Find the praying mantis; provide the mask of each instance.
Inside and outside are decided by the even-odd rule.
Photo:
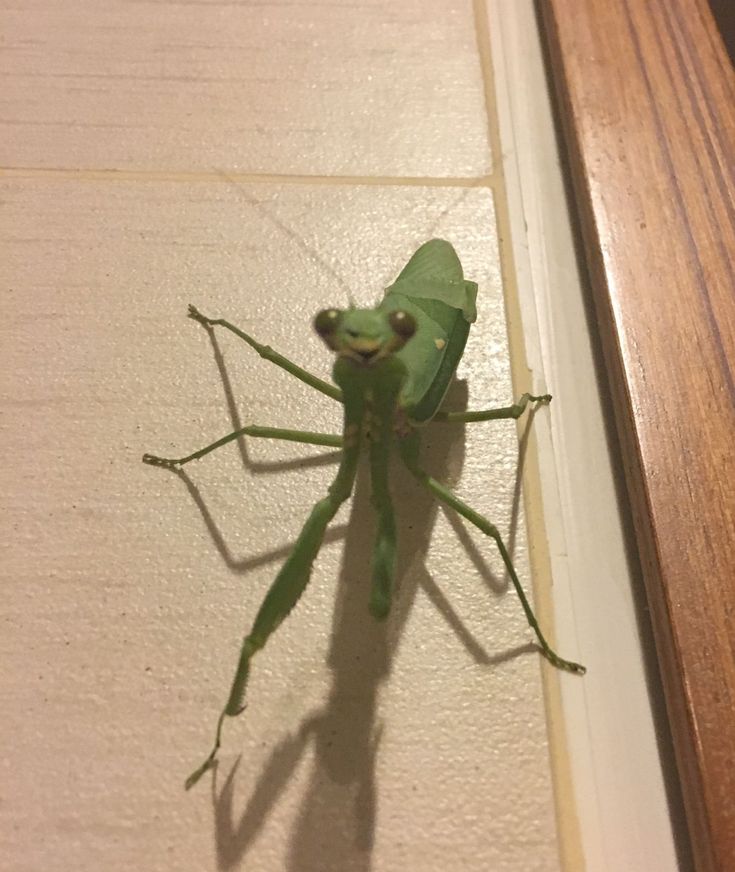
[[[369,609],[375,619],[383,620],[389,615],[394,585],[397,549],[396,524],[389,486],[389,463],[394,451],[423,487],[494,541],[543,655],[554,667],[582,675],[586,667],[559,656],[547,642],[518,578],[513,562],[496,526],[423,470],[420,460],[420,429],[429,422],[466,423],[519,418],[530,404],[547,404],[552,396],[523,394],[515,404],[500,408],[460,412],[441,411],[441,405],[463,353],[475,312],[477,285],[465,279],[459,258],[449,241],[434,238],[420,246],[375,308],[324,309],[314,319],[315,331],[336,356],[331,385],[223,319],[206,317],[190,305],[189,316],[210,330],[218,326],[233,332],[264,358],[343,406],[344,416],[342,435],[258,426],[242,428],[185,457],[174,459],[145,454],[142,462],[175,470],[242,436],[276,439],[341,449],[339,467],[326,495],[314,505],[289,555],[270,588],[244,640],[228,699],[217,721],[213,746],[207,758],[185,781],[187,791],[215,764],[225,719],[243,712],[251,661],[298,602],[307,585],[329,523],[352,492],[361,450],[367,446],[373,503],[377,524],[371,569],[372,581]]]

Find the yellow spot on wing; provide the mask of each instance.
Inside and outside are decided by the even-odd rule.
[[[438,350],[442,350],[445,346],[446,345],[446,341],[442,338],[438,338],[433,341],[435,345]]]

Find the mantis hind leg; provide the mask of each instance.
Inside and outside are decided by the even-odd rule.
[[[494,540],[520,601],[528,622],[535,634],[543,654],[550,663],[556,667],[577,674],[583,674],[587,671],[583,665],[560,657],[551,647],[543,634],[518,577],[510,555],[496,527],[483,516],[478,513],[461,500],[446,487],[434,479],[421,469],[417,461],[418,445],[417,440],[407,439],[400,442],[402,458],[409,470],[418,480],[425,487],[441,501],[448,505],[482,532]]]
[[[377,514],[377,529],[372,558],[372,585],[369,604],[370,613],[378,620],[384,620],[390,611],[394,583],[397,551],[397,539],[395,518],[387,480],[387,463],[381,463],[374,454],[371,458],[372,484],[372,502]]]
[[[213,747],[210,753],[201,766],[188,777],[185,784],[187,790],[194,786],[204,773],[213,766],[220,746],[223,723],[226,717],[234,717],[241,713],[245,706],[244,700],[252,657],[259,651],[297,603],[308,583],[314,561],[320,549],[327,526],[341,505],[350,495],[356,472],[358,447],[356,443],[345,450],[338,473],[325,498],[316,503],[302,529],[291,553],[270,588],[257,614],[250,633],[244,638],[237,667],[227,702],[218,719]]]

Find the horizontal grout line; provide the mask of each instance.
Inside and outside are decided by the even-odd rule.
[[[75,179],[93,181],[221,182],[226,179],[232,182],[260,184],[328,185],[432,187],[455,187],[460,188],[493,187],[495,180],[493,174],[470,177],[357,176],[341,175],[327,176],[298,174],[256,173],[240,173],[215,169],[203,172],[157,171],[104,169],[81,169],[0,167],[0,177],[11,178],[46,178],[63,180]]]

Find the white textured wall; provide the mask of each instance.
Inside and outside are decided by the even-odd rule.
[[[513,653],[530,638],[514,595],[499,596],[503,578],[491,547],[472,534],[475,545],[398,470],[393,485],[401,507],[401,584],[394,615],[383,629],[366,612],[371,520],[365,494],[339,516],[303,600],[255,662],[246,715],[227,725],[218,789],[242,754],[231,788],[213,798],[208,779],[188,795],[181,780],[208,749],[216,714],[225,699],[240,640],[310,506],[329,481],[335,466],[275,469],[274,462],[324,454],[318,449],[247,442],[248,464],[232,445],[187,468],[192,492],[173,474],[140,464],[142,450],[181,455],[233,429],[224,387],[205,331],[184,316],[190,299],[212,314],[224,314],[315,370],[328,371],[329,356],[309,327],[310,314],[325,303],[346,301],[330,270],[340,274],[362,304],[388,283],[418,240],[438,231],[455,239],[471,275],[481,282],[480,318],[455,396],[468,389],[470,406],[504,403],[511,394],[490,199],[486,192],[436,189],[229,186],[219,183],[114,183],[22,179],[6,185],[15,306],[6,308],[5,381],[13,398],[4,425],[13,536],[4,561],[3,831],[16,869],[207,869],[248,856],[258,869],[554,869],[557,864],[538,655]],[[514,425],[503,423],[456,429],[437,425],[425,434],[427,465],[507,530],[511,522],[517,451]],[[226,377],[241,421],[329,430],[339,426],[338,407],[259,359],[233,337],[222,335]],[[328,270],[277,225],[298,228],[298,238],[330,263]],[[517,557],[525,578],[525,541],[518,524]]]

